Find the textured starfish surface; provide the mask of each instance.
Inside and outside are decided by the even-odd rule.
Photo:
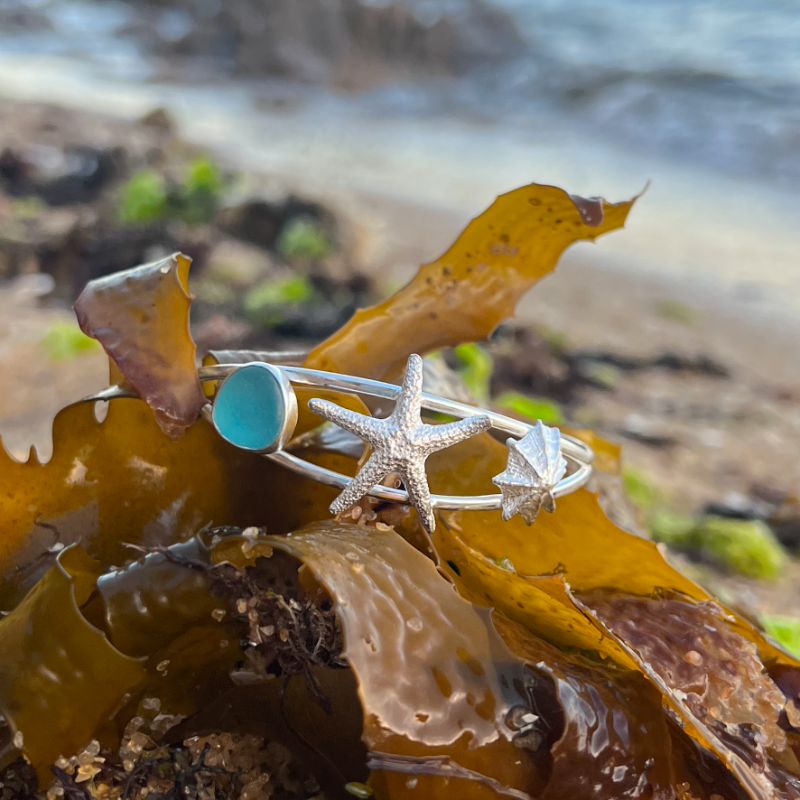
[[[374,487],[388,474],[394,472],[399,474],[424,527],[430,532],[436,527],[424,462],[429,455],[487,430],[492,426],[488,416],[476,416],[441,425],[428,425],[421,421],[423,362],[419,355],[411,354],[393,412],[388,418],[379,419],[357,413],[321,399],[312,399],[308,404],[311,411],[365,440],[372,447],[372,454],[355,477],[330,506],[331,513],[340,513],[354,504]]]
[[[558,429],[545,426],[541,421],[519,441],[510,438],[507,442],[509,454],[506,470],[493,478],[492,482],[502,490],[502,518],[507,521],[516,514],[521,514],[528,525],[533,524],[541,507],[550,512],[555,511],[555,501],[552,491],[565,473],[567,464],[561,453],[561,435]]]

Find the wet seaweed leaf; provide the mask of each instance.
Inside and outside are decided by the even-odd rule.
[[[17,736],[17,742],[43,781],[51,779],[50,766],[61,754],[72,754],[85,745],[114,713],[126,694],[145,678],[143,666],[138,660],[124,655],[112,646],[103,633],[88,622],[79,609],[93,590],[100,568],[78,546],[63,550],[56,563],[16,609],[0,621],[0,710]],[[0,754],[0,765],[9,754]]]
[[[301,478],[267,460],[227,445],[203,419],[191,427],[180,441],[174,443],[159,428],[149,407],[135,399],[111,400],[105,421],[97,422],[91,403],[76,404],[63,409],[54,420],[52,460],[43,465],[35,459],[20,464],[0,449],[0,515],[0,610],[10,610],[53,562],[52,547],[81,541],[88,553],[107,567],[125,562],[131,554],[122,543],[166,546],[193,536],[203,525],[267,525],[272,532],[284,532],[329,515],[327,508],[337,491]],[[338,471],[353,471],[353,459],[337,453],[317,454],[313,449],[304,455]]]
[[[777,723],[784,704],[783,695],[773,681],[766,675],[754,644],[731,629],[729,616],[714,601],[695,603],[672,592],[655,597],[635,597],[600,591],[583,595],[580,600],[590,606],[606,626],[636,651],[640,659],[649,663],[669,684],[670,688],[686,695],[686,702],[698,716],[713,724],[735,731],[738,725],[757,727],[760,733],[758,746],[776,751],[786,749],[786,736]]]
[[[210,593],[210,578],[207,568],[211,563],[211,557],[201,538],[196,536],[184,543],[171,546],[168,550],[154,552],[123,569],[111,571],[98,578],[96,599],[102,619],[102,626],[115,646],[124,653],[134,656],[148,656],[168,646],[193,626],[208,621],[213,610],[220,606],[220,601]]]
[[[666,798],[675,796],[676,777],[682,772],[681,762],[673,758],[671,736],[661,703],[660,693],[635,671],[620,669],[613,664],[600,664],[573,653],[568,655],[547,644],[501,615],[495,613],[493,620],[504,640],[516,655],[523,658],[552,683],[563,717],[560,734],[551,744],[552,765],[548,784],[541,798],[594,798],[601,797]],[[542,739],[555,718],[551,710],[538,708],[542,718],[538,730]]]
[[[444,255],[421,268],[412,281],[385,302],[357,312],[349,323],[310,353],[305,366],[381,379],[398,375],[410,352],[425,354],[435,349],[483,340],[512,313],[519,298],[538,280],[553,270],[563,251],[575,241],[592,239],[622,226],[636,198],[613,205],[599,198],[581,199],[553,186],[532,184],[499,196],[490,208],[473,220]]]
[[[196,348],[189,329],[189,309],[192,299],[188,291],[188,275],[191,259],[181,254],[174,254],[166,259],[91,281],[74,304],[80,327],[86,335],[98,340],[116,364],[124,378],[152,408],[163,431],[173,439],[178,439],[197,418],[206,401],[196,371],[195,356]]]
[[[612,661],[603,664],[554,648],[500,613],[483,610],[458,598],[426,559],[392,532],[324,522],[286,537],[267,537],[267,542],[300,558],[331,593],[344,626],[347,656],[357,677],[365,721],[364,738],[371,751],[369,765],[382,772],[370,780],[378,797],[444,796],[456,790],[459,797],[530,796],[546,798],[616,796],[671,799],[683,785],[698,787],[698,797],[708,768],[696,769],[673,755],[676,740],[683,751],[695,752],[664,712],[661,691],[636,669],[623,669]],[[514,751],[503,746],[513,730]],[[498,647],[499,637],[509,649]],[[527,774],[518,771],[527,762]]]
[[[474,603],[497,609],[535,634],[555,646],[599,653],[633,669],[636,665],[617,644],[596,622],[573,603],[569,585],[563,574],[528,576],[517,573],[510,559],[493,560],[461,542],[453,528],[445,525],[442,530],[436,532],[434,541],[437,553],[461,595]]]
[[[701,605],[677,599],[680,608],[677,615],[661,598],[617,598],[610,604],[604,603],[602,595],[589,595],[587,600],[597,607],[590,609],[639,663],[641,670],[661,692],[666,706],[671,707],[687,733],[722,762],[736,778],[751,800],[800,797],[799,766],[776,723],[780,692],[770,679],[762,676],[762,665],[747,641],[737,635],[710,603]],[[642,624],[640,629],[632,628],[626,619],[615,619],[614,605],[627,603],[636,609],[634,616]],[[667,635],[670,646],[665,654],[654,639]],[[697,671],[692,675],[691,667],[698,667],[698,659],[706,664],[699,682]],[[697,617],[702,619],[707,629],[696,630]],[[740,691],[743,696],[731,701],[733,691]],[[790,762],[788,771],[783,767],[787,757]],[[719,701],[723,701],[730,707],[723,709]],[[707,671],[727,674],[705,675]]]
[[[699,602],[710,599],[707,593],[668,564],[657,545],[618,528],[604,513],[595,495],[586,489],[558,499],[555,513],[538,516],[535,526],[529,527],[518,517],[503,523],[499,512],[443,512],[441,517],[444,524],[434,532],[434,544],[441,553],[456,552],[459,546],[466,553],[472,551],[495,565],[510,564],[517,575],[529,577],[563,575],[572,592],[579,594],[596,589],[611,588],[623,594],[645,596],[671,589]],[[505,447],[485,436],[471,439],[452,448],[447,455],[434,454],[428,462],[432,490],[444,494],[480,494],[492,492],[491,476],[503,470],[506,458]],[[767,663],[782,663],[800,667],[800,662],[774,646],[750,624],[733,613],[731,624],[736,632],[757,645],[760,657]],[[470,560],[464,556],[456,564],[467,569],[456,575],[442,554],[442,568],[463,583],[469,576]],[[503,610],[507,590],[499,591],[499,585],[485,587]],[[601,448],[596,436],[591,443],[598,447],[608,467],[613,467],[613,449]]]
[[[513,657],[491,625],[489,615],[458,596],[436,570],[432,562],[392,531],[331,522],[315,524],[287,537],[267,537],[268,543],[301,559],[332,596],[345,633],[345,655],[357,677],[365,722],[364,741],[372,752],[418,758],[445,756],[463,767],[522,791],[530,791],[542,783],[534,760],[520,758],[513,741],[515,732],[506,722],[513,707],[528,708],[524,663]],[[415,790],[405,774],[385,773],[385,788],[389,797],[450,797],[453,790],[446,778],[420,775]],[[458,780],[459,798],[495,797],[494,791],[478,781]]]
[[[668,565],[655,544],[626,533],[611,522],[599,506],[596,496],[584,489],[558,500],[555,514],[541,514],[531,528],[519,516],[503,523],[500,512],[442,512],[442,519],[463,543],[496,563],[508,558],[518,574],[532,576],[563,574],[576,592],[598,587],[612,586],[633,594],[648,594],[659,588],[673,588],[697,599],[708,597],[701,589]],[[496,492],[490,477],[503,471],[507,457],[506,447],[487,437],[476,437],[451,449],[445,456],[433,455],[428,461],[432,490],[444,494],[488,494]]]
[[[315,680],[331,703],[327,711],[311,696],[307,681],[301,676],[248,686],[237,686],[203,705],[200,711],[171,732],[171,738],[177,740],[196,735],[204,735],[220,730],[256,735],[281,742],[309,767],[329,796],[346,800],[345,783],[352,781],[364,782],[368,777],[366,749],[361,741],[363,717],[357,693],[355,678],[351,670],[320,668],[314,672]]]
[[[515,519],[502,524],[499,512],[443,512],[443,525],[433,533],[433,541],[445,569],[466,596],[481,604],[497,607],[533,632],[557,644],[590,647],[594,634],[596,651],[622,665],[640,670],[659,690],[691,736],[728,766],[752,798],[772,797],[773,787],[769,772],[739,755],[741,730],[725,740],[686,699],[684,691],[673,687],[658,668],[637,650],[628,637],[608,627],[595,610],[590,592],[606,588],[621,596],[629,594],[647,598],[669,589],[682,594],[688,610],[695,602],[709,600],[708,595],[669,566],[655,545],[619,529],[602,513],[596,497],[584,489],[559,500],[556,512],[539,520],[533,530]],[[502,450],[484,438],[462,443],[458,470],[450,468],[441,460],[431,459],[434,489],[445,494],[487,492],[489,476],[504,464]],[[725,623],[735,641],[756,644],[761,659],[768,663],[775,661],[797,667],[798,662],[775,648],[760,633],[742,619],[731,616]],[[766,717],[752,709],[745,716],[751,726],[764,726]],[[660,616],[657,601],[648,606],[657,626],[668,622]],[[586,616],[595,618],[606,632],[593,633]]]

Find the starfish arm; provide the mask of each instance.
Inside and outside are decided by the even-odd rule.
[[[397,400],[395,409],[392,416],[401,424],[416,426],[420,424],[420,418],[422,398],[421,398],[423,382],[423,362],[421,356],[412,353],[409,357],[401,388]]]
[[[389,471],[384,460],[374,453],[367,461],[350,483],[335,499],[330,506],[331,513],[336,514],[348,509],[364,496],[384,478]]]
[[[426,425],[417,440],[421,448],[428,454],[451,446],[480,433],[487,431],[492,425],[490,418],[486,416],[475,416],[453,422],[437,425]]]
[[[374,446],[378,437],[380,420],[346,409],[326,400],[315,398],[308,401],[308,407],[312,412],[337,425],[343,429],[360,437]]]
[[[435,519],[431,499],[431,495],[424,467],[424,460],[409,465],[401,476],[405,485],[411,503],[416,509],[424,527],[430,534],[435,528]]]

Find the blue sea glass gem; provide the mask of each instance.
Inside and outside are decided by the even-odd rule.
[[[276,368],[260,363],[253,363],[240,368],[226,378],[217,392],[213,406],[212,419],[217,430],[224,439],[241,448],[254,451],[268,451],[276,447],[287,424],[287,405],[284,386],[285,382]]]

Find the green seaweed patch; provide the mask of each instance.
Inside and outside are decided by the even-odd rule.
[[[224,184],[224,179],[217,165],[205,155],[190,161],[180,183],[171,183],[157,170],[150,168],[138,171],[122,186],[118,210],[119,222],[130,225],[150,224],[163,219],[179,219],[191,225],[206,223],[212,220],[219,206]]]
[[[673,548],[695,552],[725,568],[742,575],[763,580],[774,580],[779,577],[785,566],[788,556],[769,527],[761,520],[744,520],[710,516],[696,520],[689,517],[661,512],[652,517],[650,528],[654,540],[665,543]]]
[[[166,181],[160,173],[153,169],[146,169],[135,173],[122,187],[118,214],[120,221],[124,224],[146,224],[156,221],[165,215],[168,199]]]
[[[49,361],[55,362],[64,361],[71,361],[83,354],[96,350],[101,346],[97,341],[85,335],[75,323],[58,321],[52,323],[40,343],[47,355]]]
[[[791,616],[774,614],[775,615],[764,615],[760,618],[767,633],[778,642],[790,653],[796,657],[800,657],[800,619]]]
[[[288,260],[301,259],[314,260],[323,259],[333,251],[333,246],[325,230],[317,221],[303,217],[295,217],[287,222],[280,231],[276,246],[278,253]]]
[[[706,517],[695,532],[696,541],[702,550],[715,560],[736,572],[751,577],[769,580],[776,579],[780,574],[787,560],[787,555],[770,529],[764,522],[757,520],[741,520],[716,517]]]
[[[661,492],[644,472],[632,465],[625,465],[622,470],[622,476],[623,488],[632,502],[636,505],[646,514],[654,513],[663,502],[663,497]]]
[[[458,363],[457,370],[464,383],[478,401],[484,403],[488,401],[490,394],[490,382],[494,367],[493,357],[483,347],[476,343],[465,343],[454,348],[453,352]]]
[[[248,317],[255,323],[268,327],[272,327],[284,321],[287,308],[296,307],[312,301],[315,297],[314,288],[306,277],[300,274],[294,274],[283,279],[277,280],[269,280],[262,282],[245,294],[243,303],[244,309]]]
[[[540,420],[547,424],[561,424],[565,422],[564,415],[559,404],[554,401],[544,398],[532,398],[518,392],[509,391],[498,396],[493,402],[497,407],[510,410],[522,416],[535,420]]]

